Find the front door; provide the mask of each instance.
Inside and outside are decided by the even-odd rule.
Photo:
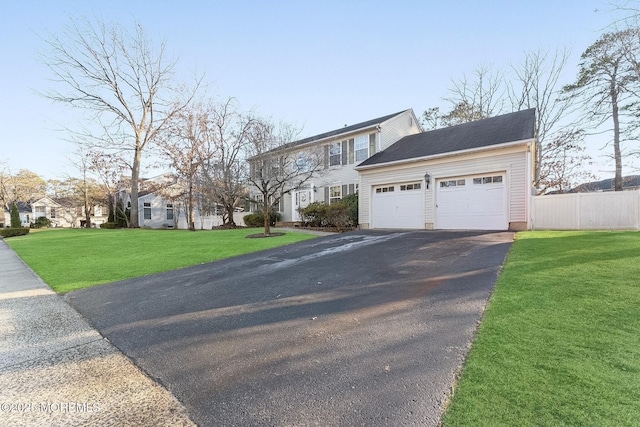
[[[301,221],[299,210],[308,206],[312,202],[313,192],[311,189],[302,189],[293,192],[293,201],[292,206],[293,210],[292,215],[293,221]]]

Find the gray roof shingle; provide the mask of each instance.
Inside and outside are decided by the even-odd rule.
[[[457,152],[511,142],[530,139],[534,138],[535,120],[535,109],[532,108],[472,122],[412,135],[404,137],[383,151],[377,153],[358,165],[359,167],[376,165]]]
[[[344,127],[320,134],[316,135],[293,142],[292,145],[300,145],[315,141],[350,132],[355,131],[359,129],[364,129],[375,125],[380,124],[390,119],[403,113],[409,110],[404,110],[402,111],[373,119],[367,121]]]

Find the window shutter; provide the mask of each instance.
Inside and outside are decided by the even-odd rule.
[[[341,164],[343,165],[347,165],[348,163],[348,141],[344,140],[346,141],[342,141],[341,156],[342,154]]]
[[[349,184],[349,189],[348,194],[354,194],[355,192],[355,185],[353,184]]]
[[[373,133],[369,135],[369,156],[371,156],[376,153],[376,135],[377,134]]]
[[[324,169],[328,169],[329,165],[329,145],[325,145],[324,148]]]
[[[346,184],[344,185],[342,185],[342,197],[345,197],[348,193],[347,194],[348,186]]]
[[[325,203],[329,204],[329,188],[330,187],[326,186],[324,188],[324,199]]]
[[[354,162],[354,138],[350,138],[348,142],[349,149],[348,154],[348,162],[349,164],[353,164]]]

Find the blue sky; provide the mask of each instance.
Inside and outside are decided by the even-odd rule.
[[[130,28],[137,20],[151,39],[167,41],[167,52],[179,59],[180,77],[187,81],[193,71],[204,72],[209,94],[219,99],[235,96],[243,109],[253,109],[260,115],[295,124],[302,129],[301,138],[410,108],[419,115],[428,107],[446,105],[442,100],[454,80],[484,64],[503,69],[521,60],[524,51],[570,46],[573,54],[566,78],[566,84],[575,79],[579,54],[595,41],[612,19],[608,0],[460,1],[274,1],[53,1],[5,0],[0,18],[0,95],[0,161],[8,165],[13,173],[24,167],[50,180],[74,173],[67,160],[73,149],[61,127],[74,125],[78,113],[44,98],[36,93],[48,90],[50,75],[36,57],[44,48],[46,35],[60,32],[71,16],[98,16]],[[611,168],[596,150],[603,142],[592,142],[598,170],[608,178]]]

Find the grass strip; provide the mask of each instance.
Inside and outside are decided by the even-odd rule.
[[[640,424],[640,232],[525,232],[518,234],[484,317],[444,420],[444,426],[636,426]]]
[[[288,232],[283,236],[265,238],[246,238],[247,235],[259,233],[261,229],[245,229],[204,231],[129,229],[114,230],[94,229],[45,229],[26,235],[5,240],[31,268],[56,292],[63,293],[100,284],[172,270],[271,248],[309,239],[316,237],[305,233]]]

